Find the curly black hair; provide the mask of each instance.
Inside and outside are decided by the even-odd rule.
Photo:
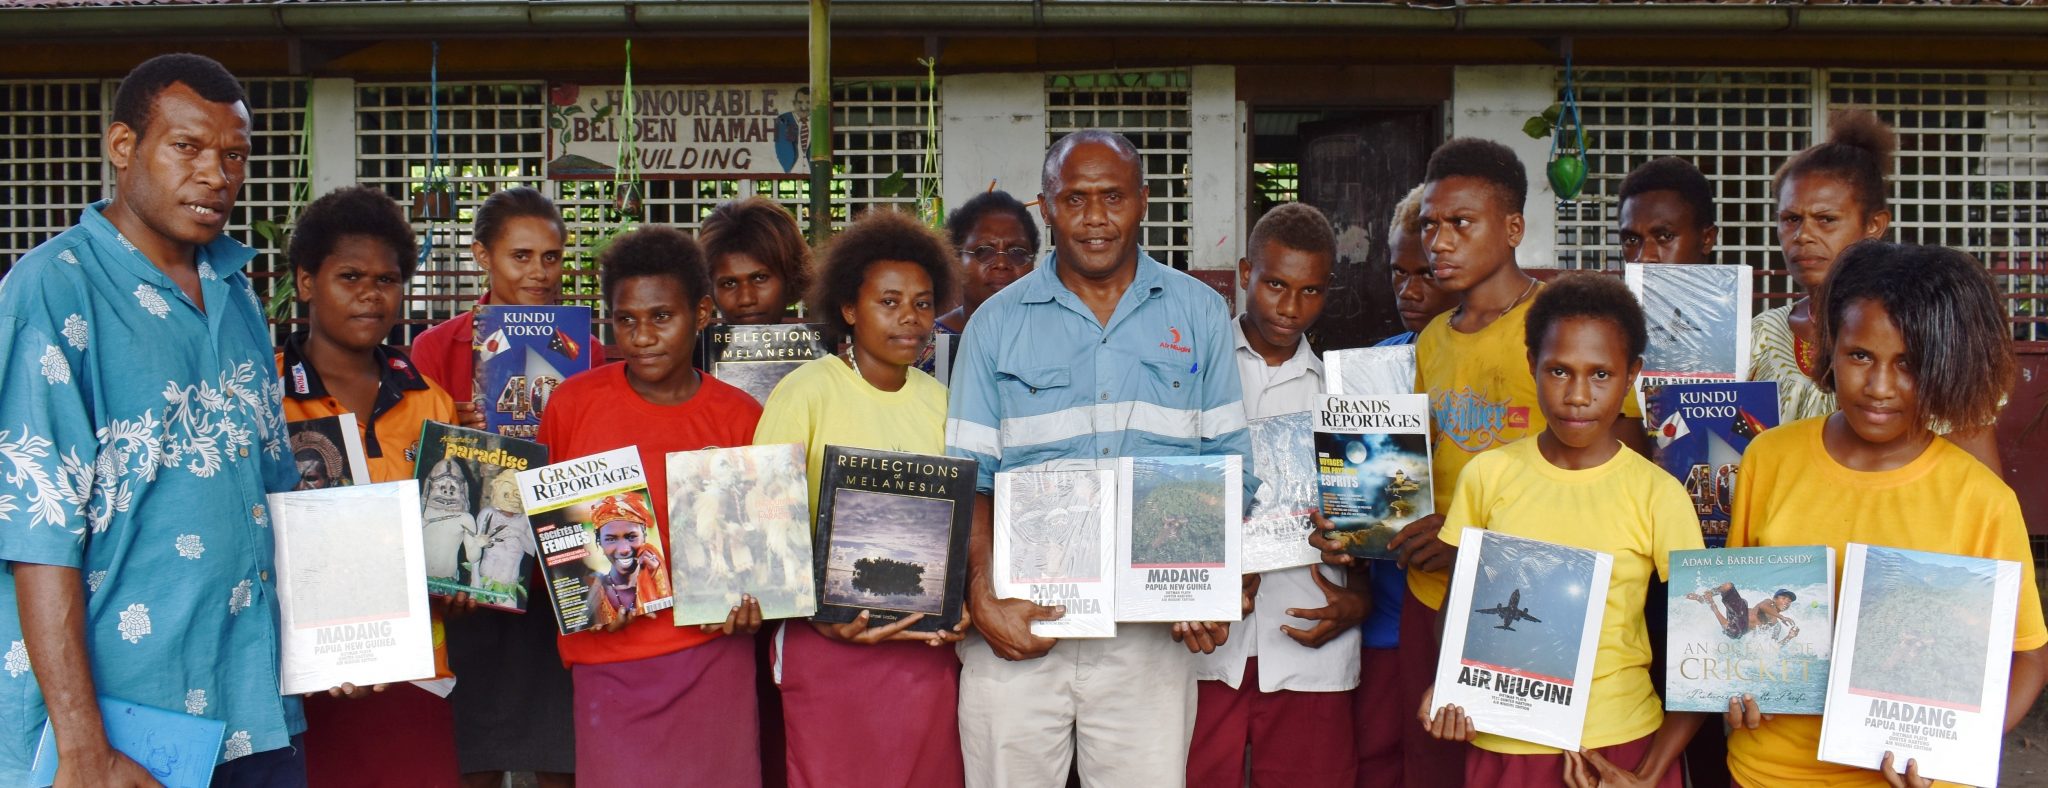
[[[1645,315],[1635,296],[1617,276],[1593,273],[1572,273],[1560,277],[1542,288],[1533,302],[1526,318],[1525,345],[1531,358],[1538,356],[1552,326],[1567,319],[1584,318],[1607,320],[1620,329],[1625,339],[1629,358],[1632,362],[1642,359],[1648,341]]]
[[[300,214],[290,235],[286,255],[294,269],[315,275],[343,238],[353,236],[367,237],[382,242],[395,253],[402,277],[410,279],[418,265],[414,231],[400,206],[383,190],[363,186],[345,186],[311,202]]]
[[[1633,170],[1623,179],[1618,195],[1618,203],[1623,204],[1637,195],[1659,191],[1670,191],[1679,195],[1689,206],[1693,214],[1694,228],[1703,229],[1717,225],[1712,185],[1694,163],[1687,159],[1675,156],[1664,156],[1651,159]]]
[[[1828,140],[1802,151],[1785,162],[1773,176],[1772,195],[1778,195],[1785,180],[1809,174],[1824,174],[1841,180],[1851,187],[1866,216],[1888,209],[1886,178],[1892,167],[1892,156],[1898,145],[1897,136],[1890,126],[1867,109],[1836,112],[1830,119]]]
[[[220,103],[246,102],[246,95],[242,84],[216,60],[200,55],[185,52],[155,56],[138,65],[125,76],[115,94],[111,121],[131,127],[138,139],[146,137],[149,123],[154,117],[154,103],[162,91],[174,84],[184,84],[205,100]]]
[[[1013,215],[1019,222],[1025,234],[1026,248],[1035,260],[1039,252],[1041,241],[1038,220],[1024,204],[1005,191],[992,190],[974,196],[951,213],[946,220],[947,235],[954,246],[963,250],[968,236],[972,233],[974,226],[986,215],[992,213],[1007,213]]]
[[[671,277],[681,284],[690,305],[695,305],[709,295],[710,287],[703,250],[697,242],[687,234],[670,227],[659,225],[643,225],[614,238],[599,254],[600,284],[607,306],[612,306],[620,281],[639,277]]]
[[[1442,144],[1430,157],[1426,169],[1425,183],[1434,183],[1453,177],[1473,177],[1492,183],[1510,213],[1519,213],[1524,210],[1528,191],[1528,176],[1523,164],[1511,149],[1500,143],[1472,137],[1456,137]]]
[[[728,254],[741,253],[772,269],[784,282],[786,295],[792,299],[809,289],[812,276],[810,248],[794,215],[779,204],[764,197],[755,196],[721,203],[703,218],[698,236],[704,250],[707,268]]]
[[[1820,337],[1814,376],[1821,390],[1833,392],[1832,358],[1837,332],[1850,305],[1864,300],[1882,306],[1907,346],[1907,367],[1917,392],[1920,419],[1968,430],[1995,422],[2001,401],[2016,383],[2016,364],[1998,293],[1983,265],[1967,253],[1943,247],[1864,240],[1845,249],[1829,273],[1813,308]]]
[[[1334,264],[1336,256],[1336,243],[1334,230],[1330,222],[1320,210],[1304,203],[1284,203],[1269,210],[1256,222],[1249,236],[1245,251],[1248,258],[1255,261],[1260,259],[1269,243],[1278,243],[1282,248],[1313,254],[1328,255]]]
[[[851,338],[853,328],[842,316],[842,308],[856,302],[870,266],[883,261],[905,261],[923,268],[930,278],[935,299],[942,298],[954,288],[954,250],[943,237],[907,214],[885,209],[868,210],[829,242],[824,251],[818,275],[805,301],[823,326],[830,347]]]

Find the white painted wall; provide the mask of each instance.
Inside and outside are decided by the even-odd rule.
[[[309,176],[312,197],[317,198],[336,189],[357,184],[356,153],[356,108],[355,80],[346,78],[317,78],[310,81],[309,102],[312,112],[312,167]]]
[[[1556,197],[1549,184],[1546,172],[1549,153],[1549,140],[1529,138],[1521,129],[1528,118],[1539,114],[1556,101],[1559,74],[1554,66],[1458,66],[1454,71],[1454,86],[1450,122],[1451,135],[1477,137],[1503,143],[1515,151],[1528,170],[1529,192],[1524,211],[1526,230],[1516,258],[1522,267],[1551,268],[1558,266],[1555,251],[1556,225]]]
[[[1046,100],[1045,77],[1038,73],[1015,74],[964,74],[944,77],[941,125],[942,196],[949,211],[988,189],[990,180],[1023,202],[1032,202],[1039,190],[1040,174],[1046,143]]]
[[[1235,268],[1243,247],[1246,175],[1240,156],[1245,123],[1236,96],[1235,69],[1231,66],[1197,66],[1191,69],[1190,105],[1192,126],[1190,163],[1191,195],[1190,269]]]

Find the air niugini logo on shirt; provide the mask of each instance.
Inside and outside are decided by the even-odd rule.
[[[1182,353],[1191,353],[1191,349],[1182,343],[1182,335],[1180,331],[1177,327],[1169,327],[1170,337],[1169,341],[1160,343],[1159,347],[1176,351]]]
[[[1529,409],[1525,406],[1511,407],[1508,400],[1489,400],[1466,386],[1455,392],[1440,390],[1431,394],[1431,411],[1438,431],[1447,436],[1456,446],[1468,452],[1477,452],[1511,440],[1503,434],[1509,430],[1526,430],[1529,426]]]

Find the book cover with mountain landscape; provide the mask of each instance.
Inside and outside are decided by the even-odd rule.
[[[976,464],[966,459],[827,445],[824,457],[815,548],[819,601],[814,619],[829,623],[849,623],[865,610],[873,628],[916,614],[923,616],[909,627],[916,632],[949,629],[958,623],[963,611],[967,542],[971,526]]]
[[[1835,636],[1833,669],[1829,677],[1818,755],[1821,760],[1875,770],[1886,751],[1895,753],[1895,764],[1917,759],[1921,777],[1987,787],[1997,781],[2022,569],[2016,562],[1849,543],[1845,554]]]
[[[1236,621],[1242,618],[1241,568],[1242,472],[1240,456],[1120,457],[1116,485],[1118,501],[1116,619],[1127,622]]]

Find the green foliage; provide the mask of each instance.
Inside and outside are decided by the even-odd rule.
[[[1223,563],[1225,536],[1222,529],[1226,518],[1221,514],[1221,498],[1214,486],[1195,482],[1166,482],[1154,487],[1133,505],[1132,563],[1139,564]]]

